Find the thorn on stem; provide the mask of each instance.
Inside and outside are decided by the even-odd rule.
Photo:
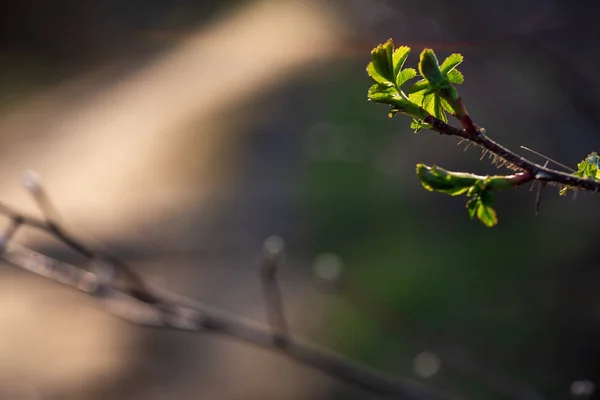
[[[540,182],[538,181],[535,204],[535,216],[538,216],[539,209],[540,205],[541,195],[542,190],[545,186],[545,184],[544,182]]]

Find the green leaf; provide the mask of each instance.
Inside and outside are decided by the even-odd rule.
[[[434,95],[432,94],[428,94],[426,95],[425,95],[422,101],[421,107],[426,110],[429,114],[434,115],[435,115],[435,108]]]
[[[372,85],[368,92],[368,100],[374,102],[383,103],[393,105],[403,105],[408,102],[402,98],[395,87],[388,83],[376,83]]]
[[[600,180],[600,158],[596,152],[592,152],[583,160],[577,164],[578,170],[573,175],[584,178]],[[564,186],[559,192],[560,196],[564,196],[573,186]]]
[[[418,92],[412,93],[408,95],[408,99],[413,103],[423,108],[427,113],[431,115],[435,115],[434,93],[433,95],[430,90],[423,90]]]
[[[585,160],[584,160],[578,164],[578,170],[575,174],[585,178],[597,179],[599,174],[600,160],[596,152],[593,152],[587,156]]]
[[[417,72],[414,68],[407,68],[403,70],[397,75],[397,77],[396,84],[399,88],[405,83],[416,76]]]
[[[392,39],[388,39],[385,43],[379,45],[371,51],[373,62],[373,68],[378,75],[387,81],[394,82],[394,70],[392,57],[392,53],[393,43]]]
[[[420,91],[408,94],[408,97],[410,101],[420,106],[423,106],[426,90],[422,90]]]
[[[402,99],[397,93],[393,94],[382,92],[375,92],[369,95],[369,100],[373,102],[388,104],[397,107],[402,108],[409,104],[406,100]]]
[[[388,116],[392,117],[399,112],[401,112],[414,118],[423,119],[428,115],[426,111],[406,98],[401,96],[401,95],[397,88],[390,83],[383,84],[379,83],[375,83],[368,91],[368,101],[391,105],[393,109]]]
[[[440,98],[441,100],[441,104],[444,110],[451,114],[454,114],[454,111],[449,103],[444,98]]]
[[[434,116],[439,119],[447,123],[448,119],[446,115],[442,106],[441,99],[438,95],[434,95]]]
[[[461,54],[455,53],[447,57],[444,61],[440,67],[440,69],[444,74],[448,74],[451,71],[463,61],[463,57]]]
[[[466,204],[466,206],[470,219],[472,220],[476,214],[481,202],[478,196],[475,196],[470,198]]]
[[[471,174],[459,173],[452,173],[441,168],[434,166],[430,167],[423,164],[417,164],[416,168],[416,172],[424,188],[430,191],[439,191],[454,196],[460,195],[465,193],[479,180]]]
[[[370,97],[374,95],[387,95],[385,96],[399,95],[399,93],[395,86],[394,86],[390,83],[385,82],[387,83],[376,83],[371,86],[368,92],[368,96]]]
[[[414,131],[415,134],[419,132],[422,129],[428,129],[432,126],[431,125],[424,122],[423,120],[414,118],[413,119],[410,126]]]
[[[410,52],[410,48],[406,46],[402,46],[396,49],[395,49],[392,55],[393,75],[397,83],[398,78],[404,64]],[[402,86],[399,83],[398,86]]]
[[[477,216],[482,223],[488,227],[492,227],[496,225],[498,221],[497,215],[495,211],[490,205],[480,204],[477,210]]]
[[[454,69],[449,72],[448,72],[447,76],[450,82],[453,83],[458,84],[462,84],[464,81],[464,77],[462,73],[456,69]]]
[[[436,56],[432,49],[424,49],[420,56],[419,69],[420,74],[433,86],[438,86],[444,81],[445,77],[442,73]]]
[[[494,201],[493,196],[490,191],[486,190],[483,190],[479,195],[481,199],[482,204],[488,206],[494,205],[493,204]]]
[[[375,82],[383,84],[389,83],[389,80],[380,74],[380,73],[375,67],[374,63],[370,62],[367,67],[367,72],[368,74]]]
[[[431,87],[428,81],[424,79],[417,82],[410,87],[406,92],[406,93],[410,94],[425,90]]]
[[[570,186],[566,186],[564,187],[559,191],[559,195],[563,196],[566,195],[567,192],[570,188]]]

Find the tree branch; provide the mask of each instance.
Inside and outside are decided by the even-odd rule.
[[[1,258],[16,266],[86,293],[94,297],[107,312],[136,324],[152,327],[192,332],[206,332],[226,335],[275,352],[313,368],[333,378],[385,397],[413,400],[449,400],[457,398],[407,379],[399,379],[353,361],[345,357],[310,343],[302,341],[290,335],[284,318],[281,297],[276,281],[277,263],[283,249],[283,243],[266,242],[266,257],[262,269],[263,286],[270,327],[254,323],[161,288],[150,286],[136,273],[115,257],[102,254],[88,247],[69,235],[58,223],[55,215],[47,215],[50,203],[46,196],[41,208],[47,217],[43,220],[24,215],[0,202],[0,213],[10,218],[11,223],[0,241]],[[12,239],[17,230],[24,225],[48,232],[71,248],[92,260],[95,273],[49,257],[14,243]],[[25,186],[36,195],[43,192],[37,177],[35,182],[27,181]],[[115,269],[124,273],[127,281],[123,284],[113,278]]]
[[[515,167],[523,171],[520,179],[513,185],[518,186],[529,182],[536,181],[566,185],[575,187],[579,189],[595,191],[596,192],[600,191],[600,181],[583,178],[549,168],[535,163],[519,155],[508,149],[486,136],[483,129],[479,128],[472,134],[452,126],[433,116],[427,116],[424,121],[431,125],[431,129],[443,135],[456,136],[476,144]]]

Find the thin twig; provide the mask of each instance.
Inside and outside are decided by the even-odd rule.
[[[23,178],[23,185],[32,196],[40,208],[44,217],[44,220],[33,217],[24,215],[5,205],[0,202],[0,214],[4,214],[20,225],[29,226],[49,233],[61,241],[67,246],[76,252],[91,260],[104,259],[115,268],[124,276],[125,285],[129,286],[128,290],[131,295],[143,301],[161,303],[152,293],[147,286],[144,280],[127,265],[115,256],[107,253],[101,253],[88,247],[78,240],[72,237],[59,223],[59,218],[57,213],[45,191],[38,175],[32,171],[28,171]]]
[[[161,288],[148,286],[132,269],[124,269],[142,285],[134,287],[119,285],[109,277],[102,276],[105,265],[100,265],[101,269],[95,268],[95,273],[49,257],[12,242],[15,233],[21,226],[28,226],[48,232],[62,241],[68,246],[87,256],[95,263],[116,262],[123,269],[124,264],[120,261],[95,252],[67,234],[57,223],[26,216],[1,203],[0,212],[12,220],[2,239],[3,247],[2,258],[12,264],[39,275],[92,295],[107,312],[138,325],[192,332],[209,332],[226,335],[276,352],[293,360],[302,363],[334,378],[372,393],[392,398],[415,400],[449,400],[458,398],[406,379],[398,379],[323,348],[300,340],[290,335],[284,318],[281,297],[275,278],[277,263],[283,250],[282,242],[279,251],[269,243],[272,257],[270,263],[263,264],[262,274],[268,313],[271,326],[260,325],[203,304]],[[273,340],[275,331],[285,339],[282,346],[282,340]]]
[[[284,253],[284,242],[279,236],[271,236],[265,241],[263,249],[264,255],[261,270],[261,279],[265,303],[265,307],[267,314],[267,318],[272,329],[274,343],[282,347],[286,345],[288,341],[289,332],[284,313],[282,297],[277,280],[277,275],[279,264]]]
[[[456,136],[470,141],[479,145],[488,151],[503,159],[523,171],[520,179],[514,184],[517,186],[536,180],[550,183],[554,183],[566,185],[585,190],[596,191],[600,189],[600,180],[587,179],[552,169],[535,163],[504,147],[486,136],[483,129],[479,129],[473,134],[454,127],[432,116],[425,117],[425,122],[431,125],[431,129],[443,135]]]

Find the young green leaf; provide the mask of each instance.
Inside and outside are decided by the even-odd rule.
[[[466,204],[466,206],[470,219],[474,219],[475,214],[481,222],[488,227],[493,227],[499,222],[495,211],[491,206],[493,203],[493,196],[489,191],[480,189],[482,188],[474,185],[468,193],[471,197]]]
[[[434,114],[436,118],[440,119],[444,122],[448,123],[448,119],[444,110],[442,106],[442,100],[440,96],[434,95]]]
[[[464,81],[464,77],[461,72],[456,69],[452,69],[454,70],[449,71],[447,75],[448,78],[451,83],[458,84],[462,84]]]
[[[408,68],[404,69],[397,75],[396,84],[399,88],[405,83],[416,76],[417,73],[415,69],[411,68]]]
[[[472,174],[460,173],[452,173],[442,168],[435,166],[430,167],[423,164],[417,164],[416,169],[417,176],[419,177],[424,188],[430,191],[439,191],[454,196],[460,195],[465,193],[480,179]]]
[[[447,112],[451,114],[455,113],[451,106],[445,99],[441,98],[441,104],[443,109]]]
[[[372,62],[370,62],[367,67],[367,72],[368,74],[375,82],[383,84],[389,83],[389,80],[385,77],[375,68],[375,64]]]
[[[385,43],[379,45],[371,51],[373,62],[373,68],[379,76],[390,82],[394,82],[395,80],[393,62],[392,55],[393,43],[392,39],[388,39]]]
[[[457,115],[465,112],[453,83],[461,83],[465,80],[462,75],[456,68],[463,60],[462,55],[455,53],[446,58],[441,67],[432,49],[424,49],[420,56],[418,68],[420,75],[424,78],[409,87],[405,92],[401,87],[418,74],[411,68],[402,69],[411,49],[405,45],[394,50],[391,39],[377,46],[372,52],[373,60],[367,67],[367,72],[376,83],[394,86],[397,90],[397,95],[391,94],[388,90],[369,90],[369,100],[392,105],[396,110],[390,113],[390,117],[398,112],[410,115],[417,120],[422,120],[431,115],[445,122],[449,121],[446,113]],[[410,125],[416,131],[430,125],[414,122]]]
[[[600,179],[600,159],[596,152],[592,152],[583,160],[578,164],[578,170],[573,175],[584,178],[593,179]],[[559,194],[564,195],[573,187],[569,186],[565,186],[560,190]]]
[[[393,51],[392,57],[393,73],[394,79],[396,83],[403,66],[410,52],[410,48],[406,46],[401,46]],[[399,83],[398,86],[402,86]]]
[[[488,227],[493,227],[498,223],[498,219],[497,215],[495,211],[490,205],[480,204],[477,210],[477,216],[482,223]]]
[[[432,49],[424,49],[420,56],[419,69],[420,74],[434,87],[439,85],[444,81],[444,76],[441,71],[436,55]]]
[[[431,126],[420,119],[413,118],[412,122],[411,123],[410,128],[413,129],[415,134],[417,133],[422,129],[429,129]]]
[[[444,74],[448,74],[451,71],[463,61],[463,57],[461,54],[455,53],[447,57],[444,61],[440,67],[440,69]]]
[[[408,94],[410,94],[422,91],[428,89],[431,85],[427,82],[428,81],[424,79],[417,82],[410,87],[407,91]]]
[[[476,214],[481,202],[478,196],[475,196],[470,198],[466,204],[466,206],[470,219],[472,220]]]
[[[436,115],[435,100],[435,95],[433,94],[425,94],[422,101],[421,107],[427,111],[430,114],[436,117],[437,119],[440,116]]]

